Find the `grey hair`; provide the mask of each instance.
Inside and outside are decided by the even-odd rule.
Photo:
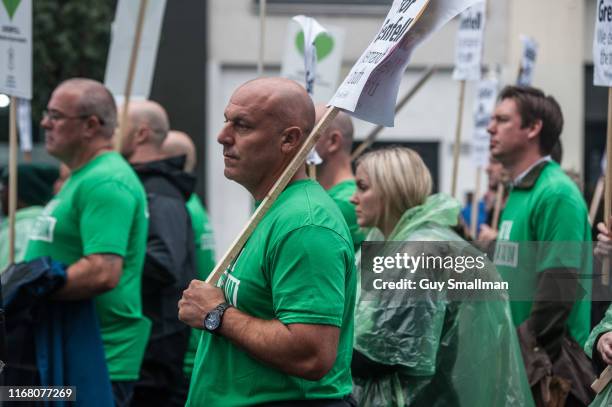
[[[75,87],[81,91],[77,109],[79,115],[88,116],[97,116],[101,123],[101,132],[104,137],[111,138],[117,126],[117,109],[112,93],[101,83],[92,79],[82,78],[72,78],[61,83],[60,86],[64,86]]]

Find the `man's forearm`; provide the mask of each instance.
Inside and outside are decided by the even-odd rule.
[[[335,362],[339,328],[332,326],[296,324],[285,325],[278,320],[264,320],[250,316],[232,307],[225,312],[219,334],[225,337],[237,346],[243,349],[254,358],[285,373],[311,380],[318,380],[326,374]],[[305,334],[319,339],[317,340],[301,340]],[[329,337],[335,337],[330,342]],[[317,332],[312,332],[313,328]]]
[[[78,300],[90,298],[112,289],[117,285],[120,277],[123,264],[122,258],[120,256],[108,254],[94,254],[80,259],[67,268],[66,272],[67,276],[66,284],[53,294],[53,299],[64,300]]]

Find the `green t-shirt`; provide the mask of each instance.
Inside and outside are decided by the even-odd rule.
[[[31,228],[32,228],[37,218],[43,210],[43,206],[30,206],[16,211],[15,216],[15,236],[14,259],[15,263],[23,261]],[[0,273],[4,272],[9,265],[9,220],[7,216],[0,224]]]
[[[142,313],[141,292],[141,278],[146,246],[148,222],[146,213],[147,205],[144,189],[136,175],[124,159],[117,152],[108,152],[98,156],[79,169],[75,170],[54,199],[49,202],[39,217],[32,231],[25,257],[27,261],[42,256],[49,256],[70,266],[86,255],[105,253],[115,254],[123,257],[124,263],[120,281],[114,289],[95,297],[95,301],[110,378],[114,381],[138,380],[141,362],[149,336],[151,323]]]
[[[355,211],[355,205],[350,202],[351,197],[353,196],[356,190],[356,183],[354,179],[350,179],[341,182],[335,185],[327,191],[330,196],[339,207],[348,225],[353,243],[355,252],[359,249],[362,242],[365,238],[365,236],[357,222],[357,219]]]
[[[227,300],[240,310],[254,317],[266,320],[277,319],[284,324],[296,323],[330,325],[341,327],[336,361],[332,369],[321,380],[311,381],[288,375],[259,362],[221,336],[203,332],[197,353],[187,406],[244,406],[279,400],[341,398],[352,392],[350,366],[353,341],[353,318],[356,287],[353,247],[348,229],[337,207],[319,184],[311,180],[301,180],[292,183],[284,190],[257,227],[228,273],[220,281]]]
[[[209,221],[208,216],[199,197],[194,193],[187,202],[186,206],[191,218],[192,226],[194,233],[196,253],[197,278],[204,281],[215,266],[214,242],[212,230]],[[202,331],[197,329],[192,329],[191,332],[188,348],[185,354],[184,363],[184,374],[191,377],[195,355]]]
[[[586,205],[577,187],[556,163],[552,161],[545,163],[538,178],[527,182],[526,187],[518,186],[512,189],[502,214],[495,255],[495,263],[502,277],[510,283],[509,292],[511,299],[524,299],[524,301],[511,301],[511,309],[514,323],[518,326],[528,318],[531,312],[532,302],[525,299],[527,295],[536,291],[537,273],[548,269],[565,267],[577,269],[582,276],[581,285],[587,293],[583,300],[575,302],[567,323],[570,333],[579,344],[584,345],[590,331],[591,287],[591,238]],[[533,178],[539,168],[536,169],[525,178]]]

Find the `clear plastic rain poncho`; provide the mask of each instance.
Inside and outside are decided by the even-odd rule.
[[[533,401],[523,365],[517,336],[511,317],[506,293],[501,290],[497,300],[467,301],[446,301],[439,298],[410,300],[410,291],[395,290],[391,298],[385,296],[376,301],[359,299],[355,313],[355,349],[374,362],[398,367],[395,372],[375,379],[355,379],[354,394],[361,406],[445,406],[488,407],[533,406]],[[453,242],[463,252],[467,250],[480,253],[449,228],[457,223],[460,203],[446,195],[437,194],[429,197],[423,205],[408,210],[401,218],[388,240],[397,241],[426,242],[438,241]],[[490,262],[484,272],[489,273],[489,280],[500,279]],[[380,232],[372,231],[367,240],[380,240]]]
[[[592,358],[593,352],[596,351],[596,344],[595,342],[600,335],[610,331],[612,331],[612,306],[610,306],[601,322],[594,328],[585,344],[585,351],[588,356]],[[590,405],[590,407],[607,407],[612,406],[612,383],[609,383],[604,389],[594,400]]]

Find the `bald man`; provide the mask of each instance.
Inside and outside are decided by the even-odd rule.
[[[150,322],[142,315],[141,280],[147,235],[146,198],[142,185],[126,161],[112,149],[111,141],[116,125],[116,107],[112,94],[100,83],[89,79],[75,78],[61,83],[52,93],[41,123],[45,131],[45,145],[48,153],[66,165],[72,174],[55,197],[45,208],[32,229],[25,257],[27,261],[42,256],[50,256],[68,266],[66,283],[55,295],[58,299],[68,300],[95,299],[108,370],[112,382],[116,406],[128,405],[134,381],[138,378],[143,355],[150,332]]]
[[[190,332],[189,328],[177,319],[176,305],[190,281],[196,277],[195,250],[191,219],[186,208],[187,199],[191,196],[195,185],[195,177],[183,171],[185,157],[166,158],[161,148],[169,130],[168,117],[163,107],[153,101],[138,101],[129,104],[127,129],[121,152],[129,160],[144,186],[148,199],[149,223],[142,286],[143,312],[153,322],[151,336],[144,357],[139,380],[134,389],[133,406],[163,405],[167,406],[184,405],[188,384],[183,374],[183,361],[187,350]]]
[[[328,193],[340,209],[344,218],[348,225],[350,230],[355,252],[359,249],[361,242],[366,238],[357,223],[355,207],[350,200],[356,190],[356,184],[351,165],[351,152],[353,140],[353,126],[350,116],[343,112],[339,112],[325,132],[320,138],[316,145],[317,152],[323,161],[317,168],[317,179],[321,185]],[[325,105],[316,105],[316,123],[322,118],[327,109]]]
[[[212,229],[209,220],[207,212],[196,192],[192,194],[187,202],[187,209],[190,214],[195,241],[197,278],[204,281],[215,266],[214,241]],[[189,173],[193,173],[196,163],[196,151],[194,143],[188,135],[184,132],[171,130],[162,145],[162,152],[168,157],[176,157],[185,156],[185,162],[184,170]],[[193,364],[197,347],[202,330],[192,329],[188,347],[185,357],[183,370],[186,376],[190,378],[193,368]]]
[[[204,330],[196,357],[187,406],[242,406],[268,403],[272,405],[345,406],[352,387],[350,372],[356,278],[352,243],[348,228],[335,204],[318,183],[306,177],[305,170],[301,168],[267,213],[217,287],[201,281],[193,281],[179,303],[179,317],[192,327]],[[242,85],[232,95],[224,113],[226,123],[217,138],[223,149],[226,177],[244,186],[256,201],[261,201],[302,145],[314,124],[315,112],[311,100],[301,85],[287,79],[261,78]]]

